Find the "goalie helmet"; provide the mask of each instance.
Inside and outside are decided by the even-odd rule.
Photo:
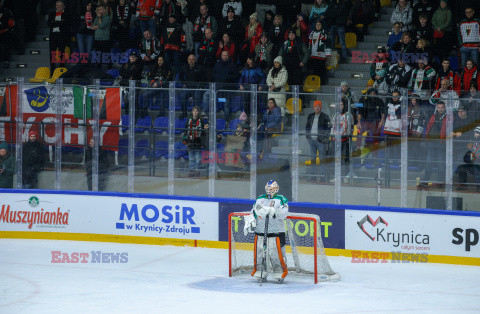
[[[266,184],[265,189],[266,193],[269,197],[273,197],[274,196],[278,193],[279,189],[279,186],[277,182],[273,180],[271,180]]]

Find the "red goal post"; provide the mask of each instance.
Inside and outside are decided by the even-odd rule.
[[[340,276],[332,270],[326,256],[321,235],[320,220],[319,215],[298,213],[289,213],[286,220],[286,251],[287,265],[290,276],[301,275],[312,276],[315,283],[319,281],[324,281],[339,280]],[[245,236],[243,231],[244,221],[244,216],[250,215],[250,212],[234,212],[229,215],[228,227],[229,229],[228,235],[229,245],[229,277],[244,273],[250,273],[253,269],[254,233],[250,233]]]

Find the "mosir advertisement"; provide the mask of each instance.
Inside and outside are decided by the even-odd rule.
[[[479,233],[480,227],[480,216],[473,216],[402,213],[379,211],[345,210],[345,248],[353,250],[392,252],[419,254],[476,257],[480,257]]]
[[[138,198],[89,195],[61,194],[36,194],[2,193],[0,204],[0,231],[27,231],[104,234],[202,240],[218,241],[218,203],[212,202],[187,201],[170,199]]]

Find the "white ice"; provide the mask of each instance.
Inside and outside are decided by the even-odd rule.
[[[341,281],[315,284],[289,276],[284,284],[266,282],[262,287],[251,277],[228,278],[228,250],[199,248],[68,241],[0,239],[0,313],[208,313],[412,313],[480,313],[480,268],[473,266],[460,266],[436,264],[352,264],[350,258],[340,257],[328,257],[333,269],[342,275]],[[52,257],[51,251],[82,252],[101,251],[105,253],[128,252],[128,263],[102,264],[87,263],[69,264],[51,263]]]

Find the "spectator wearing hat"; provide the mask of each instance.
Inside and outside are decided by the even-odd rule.
[[[48,18],[47,24],[50,29],[49,41],[51,62],[50,67],[52,72],[63,57],[62,55],[65,51],[66,46],[69,44],[69,24],[67,15],[65,12],[65,5],[63,1],[56,1],[56,11],[51,13]],[[97,29],[92,26],[92,29]]]
[[[13,177],[15,173],[15,159],[10,152],[10,151],[6,142],[2,142],[0,145],[0,188],[13,188]]]
[[[118,4],[113,7],[113,12],[112,29],[112,37],[119,42],[119,50],[125,51],[129,48],[130,44],[130,40],[129,36],[130,30],[130,22],[132,14],[132,11],[130,7],[126,2],[126,0],[119,0]]]
[[[480,20],[474,17],[475,12],[473,8],[466,8],[465,11],[466,18],[462,20],[459,24],[458,29],[460,49],[462,68],[465,67],[468,60],[473,60],[474,64],[479,64],[480,37]]]
[[[474,129],[474,134],[472,138],[470,143],[468,145],[468,149],[472,152],[471,159],[472,162],[475,161],[478,163],[480,162],[480,125],[477,125]]]
[[[3,3],[4,2],[0,0],[0,62],[3,62],[3,67],[6,69],[10,67],[10,52],[12,41],[12,34],[15,24],[12,13],[8,9],[4,7]]]
[[[234,15],[236,15],[238,17],[242,16],[243,9],[242,2],[238,0],[227,0],[224,4],[222,10],[222,17],[225,18],[228,16],[228,11],[231,7],[233,9]]]
[[[22,162],[22,185],[24,189],[33,189],[37,187],[38,179],[38,173],[43,170],[44,165],[45,161],[44,154],[44,148],[42,144],[38,139],[37,131],[30,131],[29,134],[28,141],[23,144],[22,153],[23,153]]]
[[[417,4],[413,5],[412,11],[413,11],[412,15],[412,19],[415,27],[419,26],[420,21],[419,19],[421,15],[425,15],[425,18],[429,21],[431,21],[436,8],[438,7],[438,3],[437,0],[419,0]]]
[[[224,33],[218,45],[218,48],[216,54],[216,58],[219,59],[221,58],[221,55],[223,51],[227,51],[231,60],[234,61],[235,59],[236,46],[235,44],[230,37],[228,33]]]
[[[236,49],[238,54],[238,50],[242,47],[244,32],[244,28],[241,20],[235,15],[235,11],[232,7],[228,8],[226,17],[223,18],[220,25],[219,33],[224,34],[228,34],[230,38],[235,44]]]
[[[281,108],[282,116],[283,116],[285,112],[286,96],[285,94],[286,90],[286,86],[288,78],[288,73],[286,69],[283,65],[283,61],[281,56],[279,56],[274,59],[273,66],[268,73],[266,82],[268,87],[269,92],[267,98],[274,98],[277,106]]]
[[[284,64],[289,74],[288,79],[288,84],[292,86],[293,85],[303,85],[303,72],[304,68],[308,61],[310,57],[309,51],[307,47],[301,40],[297,40],[296,34],[294,30],[290,30],[288,34],[288,39],[284,43],[279,52],[279,56],[281,56]]]
[[[440,0],[440,6],[436,10],[433,15],[431,20],[434,33],[434,44],[435,50],[441,59],[449,58],[448,57],[454,43],[454,40],[452,36],[453,25],[452,18],[452,12],[447,6],[447,0]]]
[[[244,39],[244,43],[242,47],[242,56],[240,59],[241,62],[245,61],[247,56],[254,52],[256,46],[260,40],[260,37],[263,31],[262,25],[257,21],[257,13],[252,13],[250,16],[250,20],[246,28]]]
[[[137,81],[141,80],[142,70],[143,72],[143,66],[139,56],[138,52],[134,50],[131,50],[128,62],[123,65],[119,71],[119,73],[122,78],[122,86],[129,86],[128,80],[133,80]]]
[[[325,174],[326,169],[325,164],[326,163],[325,159],[330,136],[331,124],[329,116],[322,112],[322,101],[316,100],[313,105],[314,111],[308,115],[305,129],[306,133],[306,137],[310,147],[310,159],[312,165],[316,165],[317,151],[320,158],[320,168],[315,167],[314,173],[317,175],[324,175],[324,183],[326,180]]]
[[[288,39],[288,33],[292,31],[295,33],[297,39],[302,41],[304,44],[308,45],[309,41],[308,37],[309,33],[309,28],[305,21],[303,16],[302,14],[298,14],[295,23],[292,24],[285,34],[285,39]]]
[[[309,50],[310,58],[308,62],[309,64],[309,68],[312,69],[312,73],[319,76],[321,80],[321,85],[328,85],[328,77],[326,67],[326,62],[327,58],[331,53],[331,49],[327,47],[329,43],[328,38],[328,32],[323,28],[322,23],[319,18],[315,23],[314,29],[312,31],[309,35]]]
[[[209,14],[209,8],[205,3],[200,6],[200,13],[194,21],[193,26],[193,38],[196,56],[199,57],[198,48],[204,43],[205,37],[205,30],[210,29],[212,33],[211,36],[214,40],[216,37],[218,29],[218,25],[217,21],[214,17]]]
[[[407,88],[411,77],[412,69],[403,59],[401,54],[397,63],[391,65],[388,70],[386,76],[385,80],[389,88],[389,91],[392,92],[401,88]]]
[[[388,68],[387,56],[385,47],[380,47],[377,51],[376,61],[371,63],[370,70],[370,77],[374,82],[373,87],[378,88],[379,94],[384,95],[388,93],[388,87],[385,82],[385,78]]]
[[[256,45],[254,55],[255,53],[255,59],[254,59],[257,65],[259,65],[262,70],[266,72],[267,71],[271,68],[273,60],[272,49],[273,49],[273,45],[270,41],[268,37],[268,33],[263,32],[260,38],[260,42]]]
[[[258,20],[262,25],[265,19],[265,15],[267,11],[270,11],[274,13],[277,13],[277,9],[275,3],[277,2],[274,0],[257,0],[256,3],[256,10],[255,10],[258,15]]]
[[[180,60],[180,54],[184,51],[186,47],[185,34],[181,26],[176,22],[176,18],[175,14],[171,13],[169,17],[167,23],[163,29],[163,31],[161,39],[162,41],[165,59],[166,64],[170,66],[174,77],[179,70],[181,65]]]
[[[330,32],[331,47],[335,47],[335,41],[338,36],[342,51],[341,52],[341,56],[340,63],[347,63],[348,58],[346,45],[345,38],[345,29],[351,5],[351,1],[347,0],[332,0],[328,6],[327,12],[326,12],[328,23],[330,26]]]
[[[278,107],[274,98],[269,98],[267,102],[267,110],[263,113],[261,121],[257,128],[258,132],[259,147],[263,146],[264,152],[269,152],[271,145],[269,138],[278,133],[282,131],[282,116],[281,111]]]

